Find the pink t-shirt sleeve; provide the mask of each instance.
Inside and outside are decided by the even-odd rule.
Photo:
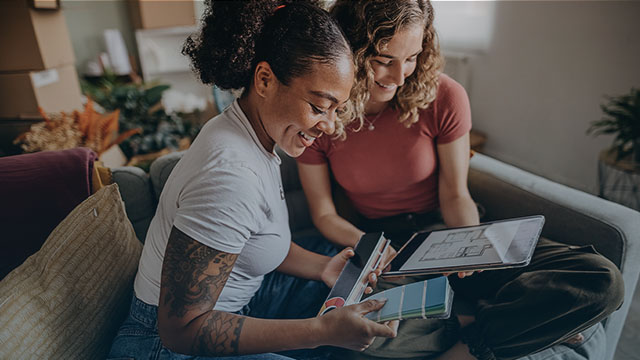
[[[331,143],[330,135],[323,134],[321,137],[317,138],[314,142],[310,147],[306,148],[302,155],[296,158],[297,161],[304,164],[308,164],[315,165],[328,163],[328,150]]]
[[[434,125],[436,128],[432,129],[437,144],[444,144],[449,143],[459,138],[471,130],[471,113],[469,100],[465,89],[458,83],[446,75],[441,75],[437,98],[434,102],[434,107],[435,121]]]

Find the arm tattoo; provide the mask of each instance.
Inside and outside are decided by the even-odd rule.
[[[239,342],[239,337],[245,318],[240,316],[236,316],[223,312],[219,311],[208,314],[209,315],[199,330],[196,338],[192,347],[193,352],[199,354],[206,354],[210,353],[219,354],[227,354],[234,355],[238,354]]]
[[[166,249],[162,270],[162,282],[161,303],[168,308],[167,317],[184,318],[189,311],[199,311],[206,317],[203,322],[192,345],[192,351],[199,354],[237,354],[239,337],[244,320],[243,317],[220,311],[212,311],[213,307],[229,276],[238,255],[217,251],[194,240],[174,227],[171,232]]]

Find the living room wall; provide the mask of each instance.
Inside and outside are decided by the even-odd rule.
[[[585,133],[591,121],[601,118],[600,105],[603,101],[603,95],[618,95],[628,92],[632,86],[640,87],[640,49],[637,38],[640,33],[640,2],[624,1],[498,1],[496,4],[492,39],[485,53],[471,57],[471,76],[468,90],[471,98],[474,127],[488,134],[489,139],[484,148],[484,153],[548,178],[585,191],[597,193],[597,165],[599,152],[610,145],[612,137],[593,138]]]
[[[104,36],[102,32],[106,29],[118,29],[122,34],[129,54],[137,57],[137,51],[133,29],[129,17],[126,1],[109,1],[101,0],[97,1],[79,0],[62,0],[61,5],[66,20],[76,59],[76,65],[79,75],[84,75],[87,61],[94,60],[99,53],[105,51]]]
[[[630,1],[497,1],[495,5],[493,33],[486,49],[470,58],[471,75],[467,89],[471,99],[475,129],[485,132],[490,137],[483,150],[487,154],[545,177],[588,192],[597,193],[597,162],[599,152],[610,144],[611,137],[594,138],[584,134],[590,122],[601,117],[599,106],[605,94],[615,95],[625,93],[633,86],[640,86],[640,47],[636,45],[640,26],[636,16],[640,13],[640,2]],[[120,28],[131,55],[136,53],[133,31],[128,16],[127,3],[119,1],[89,1],[63,0],[62,4],[76,55],[76,65],[82,74],[86,61],[105,49],[101,31],[108,28]],[[195,10],[198,18],[204,4],[197,0]]]

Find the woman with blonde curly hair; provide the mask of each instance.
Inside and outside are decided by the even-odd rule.
[[[475,225],[479,222],[477,209],[466,187],[469,156],[470,107],[465,90],[451,78],[441,73],[442,61],[433,24],[433,10],[429,1],[366,1],[360,2],[338,1],[331,10],[351,43],[356,63],[356,77],[350,100],[341,113],[344,130],[339,136],[319,138],[298,160],[301,179],[310,204],[314,223],[329,240],[344,246],[354,246],[364,231],[384,230],[397,247],[416,226],[406,227],[405,218],[419,226],[432,224],[439,208],[447,226]],[[329,179],[330,170],[359,215],[355,225],[338,216],[330,194]]]
[[[429,0],[350,1],[338,0],[331,11],[351,44],[356,66],[355,84],[351,91],[350,100],[341,112],[337,135],[318,138],[298,159],[300,178],[309,203],[314,224],[327,239],[342,246],[353,246],[364,232],[383,231],[397,249],[413,232],[444,224],[449,227],[479,224],[479,214],[467,188],[471,113],[468,99],[463,87],[441,72],[442,61],[433,24],[434,14]],[[464,299],[470,306],[465,309],[455,304],[451,321],[402,321],[395,340],[377,339],[366,352],[377,357],[407,358],[440,355],[440,359],[515,359],[565,341],[581,342],[580,332],[597,323],[620,306],[624,288],[618,267],[589,247],[577,248],[542,238],[539,242],[529,267],[460,274],[448,277],[458,300]],[[337,212],[332,193],[331,175],[355,212]]]

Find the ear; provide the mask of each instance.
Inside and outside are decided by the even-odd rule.
[[[266,97],[270,92],[274,91],[277,86],[278,81],[269,64],[265,61],[260,61],[256,66],[254,73],[253,85],[255,89],[257,94],[261,97]]]

